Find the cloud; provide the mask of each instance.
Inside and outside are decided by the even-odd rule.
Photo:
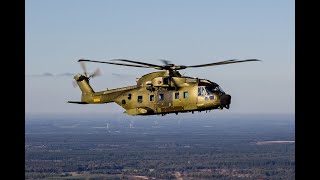
[[[66,72],[68,73],[63,73],[56,76],[74,76],[75,74],[76,73],[72,73]]]
[[[43,73],[42,76],[55,76],[51,73],[45,72],[47,73]]]
[[[26,77],[58,77],[65,76],[70,77],[68,76],[73,76],[76,74],[74,73],[68,73],[70,72],[58,74],[56,75],[48,72],[44,72],[46,73],[40,74],[26,75]]]

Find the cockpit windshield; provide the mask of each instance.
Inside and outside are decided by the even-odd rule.
[[[218,85],[214,86],[199,86],[198,89],[198,96],[213,95],[214,93],[225,94],[225,92],[221,89],[222,88]]]
[[[225,93],[222,89],[217,83],[211,82],[213,84],[210,86],[209,87],[212,92],[218,92],[220,94],[225,94]]]
[[[206,80],[205,80],[198,82],[198,96],[202,96],[211,95],[215,93],[221,94],[225,94],[225,93],[222,89],[217,83]]]
[[[225,93],[219,85],[218,85],[212,90],[214,91],[221,92],[222,94],[226,94]]]

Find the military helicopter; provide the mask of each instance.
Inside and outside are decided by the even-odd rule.
[[[100,61],[84,59],[78,60],[85,74],[76,74],[74,77],[76,83],[82,92],[81,102],[72,101],[68,101],[68,103],[84,104],[102,104],[114,102],[123,107],[128,115],[165,115],[171,113],[175,113],[175,114],[187,112],[202,111],[217,109],[230,108],[231,100],[231,96],[225,93],[218,84],[209,80],[184,76],[180,74],[178,70],[203,67],[222,65],[245,62],[256,61],[261,61],[257,59],[236,60],[234,59],[205,64],[187,66],[171,64],[169,60],[161,60],[165,65],[159,65],[124,59],[114,59],[107,62],[105,61]],[[161,71],[154,72],[144,75],[137,79],[136,85],[96,92],[92,88],[89,83],[90,78],[100,75],[99,69],[90,75],[87,74],[84,62],[101,63],[122,66],[145,68],[153,68]]]

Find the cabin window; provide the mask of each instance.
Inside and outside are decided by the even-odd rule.
[[[130,100],[132,96],[131,94],[128,94],[128,99]]]
[[[184,98],[188,98],[188,92],[184,92]]]
[[[179,99],[179,92],[178,92],[176,93],[175,94],[175,99]]]
[[[138,103],[142,103],[142,96],[138,96]]]
[[[164,94],[159,94],[159,101],[163,100],[164,98]]]
[[[150,99],[148,100],[153,101],[154,101],[154,95],[150,95]]]

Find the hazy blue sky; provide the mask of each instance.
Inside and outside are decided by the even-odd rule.
[[[184,75],[209,79],[220,84],[225,91],[232,95],[231,109],[217,113],[294,113],[295,75],[295,16],[293,0],[223,0],[192,0],[159,1],[141,0],[130,1],[126,0],[70,0],[66,1],[58,0],[27,0],[26,5],[26,75],[49,73],[57,74],[69,72],[74,73],[82,72],[77,60],[81,58],[104,60],[122,58],[161,64],[158,59],[167,59],[178,65],[189,65],[213,62],[230,59],[238,59],[257,58],[264,62],[251,62],[203,68],[194,68],[181,71]],[[68,100],[80,101],[81,94],[80,89],[72,87],[72,77],[32,77],[26,76],[26,113],[97,113],[117,113],[121,114],[124,110],[116,104],[100,105],[85,105],[66,104]],[[103,72],[103,76],[90,80],[95,91],[136,84],[135,78],[147,73],[154,71],[153,69],[133,68],[108,65],[86,63],[90,72],[99,67]],[[121,74],[121,76],[116,76],[112,73]],[[207,116],[211,116],[216,112],[212,112]]]

